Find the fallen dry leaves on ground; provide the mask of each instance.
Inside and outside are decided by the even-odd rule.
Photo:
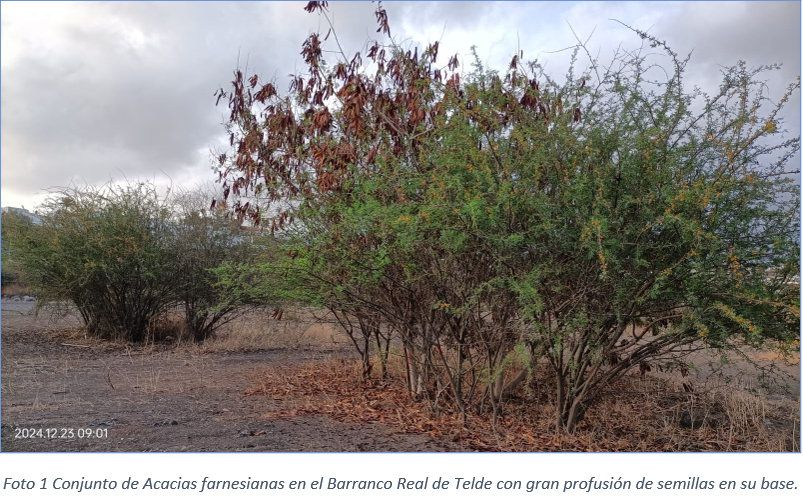
[[[457,412],[432,412],[427,401],[413,401],[399,378],[361,380],[356,366],[349,361],[336,361],[295,365],[257,372],[252,385],[244,395],[266,395],[281,403],[282,409],[264,414],[265,418],[276,419],[305,415],[325,415],[340,421],[359,423],[381,422],[401,432],[424,434],[457,450],[498,451],[718,451],[728,450],[781,451],[797,446],[781,431],[771,432],[761,424],[735,432],[722,411],[715,404],[700,397],[673,391],[665,381],[634,376],[610,388],[609,394],[589,409],[575,434],[569,435],[556,429],[547,388],[530,390],[528,395],[507,402],[495,430],[491,417],[486,415],[469,415],[465,423]],[[711,405],[707,412],[708,422],[696,429],[682,428],[678,423],[679,415],[689,405]]]

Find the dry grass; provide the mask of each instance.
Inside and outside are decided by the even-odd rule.
[[[216,335],[201,346],[203,352],[235,352],[280,349],[303,349],[312,348],[324,350],[340,350],[350,345],[346,336],[325,317],[321,317],[313,311],[305,310],[285,311],[281,319],[276,319],[264,311],[255,311],[242,316],[223,326]]]
[[[165,313],[152,321],[146,341],[140,344],[132,344],[123,340],[107,340],[88,336],[85,328],[71,310],[55,310],[45,309],[37,315],[32,312],[22,314],[41,335],[56,342],[137,352],[142,354],[177,349],[195,354],[214,353],[245,352],[285,349],[312,349],[324,351],[344,351],[352,346],[346,335],[327,318],[314,311],[302,310],[285,312],[281,319],[273,318],[269,312],[256,310],[245,314],[224,325],[211,337],[202,343],[195,342],[186,330],[183,320],[183,313],[178,310]]]
[[[797,451],[798,405],[794,403],[772,406],[759,397],[740,391],[689,393],[670,381],[635,376],[627,378],[614,386],[588,411],[575,434],[567,435],[556,428],[550,387],[531,386],[527,392],[508,402],[495,431],[490,416],[470,415],[465,423],[456,412],[444,411],[435,414],[426,401],[412,401],[399,377],[383,380],[360,381],[358,366],[350,361],[340,360],[326,363],[314,363],[256,373],[253,386],[245,394],[264,394],[282,402],[283,410],[265,416],[272,418],[287,418],[295,415],[322,414],[347,422],[382,422],[405,432],[422,433],[464,449],[493,451]],[[684,416],[695,421],[690,425],[683,427]]]

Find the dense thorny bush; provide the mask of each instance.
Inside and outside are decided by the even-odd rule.
[[[17,246],[28,278],[41,302],[69,300],[74,304],[84,321],[89,335],[105,338],[117,338],[138,341],[144,340],[150,320],[170,305],[170,278],[172,268],[168,242],[171,236],[169,224],[169,209],[150,186],[140,184],[121,188],[66,190],[45,203],[42,208],[42,222],[12,239],[12,244]]]
[[[292,78],[289,93],[279,94],[274,83],[236,73],[230,90],[219,91],[231,111],[228,127],[233,149],[219,158],[225,192],[238,198],[234,209],[279,233],[288,246],[285,257],[260,268],[272,281],[285,275],[310,298],[336,313],[363,353],[375,337],[380,348],[391,335],[401,339],[411,393],[438,405],[447,400],[463,413],[490,407],[496,416],[506,395],[537,361],[551,366],[558,424],[570,432],[603,388],[636,366],[643,372],[675,363],[683,353],[706,347],[727,348],[739,343],[787,342],[798,337],[798,189],[785,170],[800,141],[785,134],[780,111],[800,85],[797,80],[774,102],[765,95],[764,74],[775,66],[751,69],[742,63],[723,70],[721,86],[711,95],[683,87],[687,61],[650,35],[634,30],[649,50],[620,51],[605,65],[592,58],[584,69],[574,56],[568,73],[559,79],[517,54],[503,72],[486,69],[477,61],[470,72],[461,72],[456,56],[439,65],[437,42],[423,48],[399,46],[390,35],[386,12],[380,6],[376,14],[383,40],[368,42],[367,54],[345,55],[334,41],[334,62],[323,59],[325,38],[314,32],[302,45],[307,71]],[[325,2],[311,2],[306,8],[329,19]]]
[[[202,340],[239,311],[240,303],[232,303],[216,292],[214,269],[232,258],[242,259],[238,253],[248,242],[239,235],[239,224],[218,211],[197,208],[191,201],[199,196],[186,193],[179,199],[159,195],[154,185],[139,183],[99,188],[77,188],[66,190],[52,197],[40,208],[41,224],[27,224],[8,234],[7,238],[27,280],[35,290],[41,304],[68,301],[75,305],[91,336],[141,342],[160,327],[154,323],[179,304],[185,309],[185,327],[196,340]]]

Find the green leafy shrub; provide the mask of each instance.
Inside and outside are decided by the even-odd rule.
[[[312,295],[368,337],[372,328],[401,339],[411,394],[430,400],[435,408],[448,401],[462,413],[491,409],[496,416],[507,393],[523,374],[505,374],[508,360],[524,351],[532,364],[542,361],[550,366],[555,392],[556,423],[570,433],[604,387],[635,368],[669,367],[691,350],[799,339],[798,263],[799,209],[798,188],[785,170],[800,141],[785,134],[780,111],[800,86],[797,80],[776,101],[769,101],[761,78],[775,66],[752,69],[741,63],[723,70],[720,89],[711,95],[683,87],[687,62],[660,41],[634,29],[635,34],[658,52],[618,51],[606,66],[592,58],[584,68],[576,60],[585,47],[578,46],[567,74],[560,79],[516,54],[505,71],[488,70],[477,60],[472,71],[461,73],[456,56],[438,64],[438,44],[404,48],[393,40],[381,5],[376,14],[384,40],[369,43],[366,55],[347,56],[334,47],[336,62],[324,62],[323,37],[313,32],[302,46],[307,72],[294,78],[288,95],[279,95],[274,84],[236,72],[231,90],[220,91],[231,112],[228,128],[234,147],[219,165],[226,193],[255,192],[263,203],[236,204],[237,211],[287,236],[298,272],[305,273]],[[309,2],[308,11],[326,11],[326,2]]]
[[[137,342],[145,340],[151,321],[176,303],[172,292],[174,268],[170,245],[172,235],[171,211],[151,185],[136,184],[121,187],[109,186],[98,189],[91,188],[66,190],[46,202],[41,209],[42,224],[33,227],[12,241],[22,262],[26,276],[41,302],[69,300],[74,304],[84,321],[89,334],[100,338],[123,339]]]
[[[223,211],[207,208],[211,196],[202,191],[184,192],[177,196],[160,195],[156,187],[146,183],[64,190],[41,206],[41,225],[10,223],[4,239],[26,279],[43,304],[73,303],[83,319],[89,334],[97,337],[142,342],[150,336],[188,334],[195,340],[202,341],[253,302],[245,302],[242,297],[225,293],[217,282],[216,268],[235,262],[243,265],[249,262],[254,236],[242,232],[238,222]],[[176,331],[175,322],[170,317],[179,305],[184,311],[183,331]]]

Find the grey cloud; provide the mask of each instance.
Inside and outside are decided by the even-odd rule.
[[[697,3],[688,3],[657,30],[659,35],[673,38],[679,50],[694,50],[695,63],[732,64],[741,59],[757,64],[773,62],[784,62],[784,75],[791,78],[800,74],[800,4],[796,2],[769,2],[711,4]]]
[[[34,46],[3,68],[3,182],[17,191],[34,192],[52,185],[62,185],[75,178],[91,182],[104,182],[123,171],[127,176],[150,175],[160,171],[172,174],[192,166],[206,166],[207,150],[221,131],[222,109],[214,107],[213,90],[226,85],[240,53],[241,62],[269,73],[289,73],[305,32],[296,29],[304,13],[296,3],[292,12],[284,5],[262,4],[218,4],[208,5],[176,4],[99,5],[84,12],[85,16],[101,22],[67,24],[56,33],[57,42],[45,48]]]
[[[89,182],[106,182],[111,177],[149,177],[163,172],[181,183],[185,177],[210,178],[208,149],[220,141],[225,110],[214,106],[213,90],[227,85],[237,64],[286,86],[288,74],[301,70],[300,44],[312,30],[327,30],[325,21],[302,11],[303,3],[92,3],[76,4],[64,19],[47,4],[3,4],[2,129],[3,191],[22,199],[53,185],[64,185],[72,179]],[[799,3],[770,4],[674,3],[640,6],[634,3],[497,3],[468,2],[444,3],[386,2],[395,38],[414,37],[419,44],[432,40],[420,38],[445,29],[444,46],[454,34],[455,45],[476,44],[482,57],[489,53],[491,65],[504,64],[519,42],[529,58],[573,43],[567,20],[584,36],[597,26],[593,42],[606,50],[623,41],[632,42],[635,38],[607,19],[616,18],[653,31],[682,51],[694,49],[694,77],[703,80],[716,73],[716,65],[744,58],[755,62],[784,61],[784,80],[800,74]],[[362,2],[332,2],[329,8],[346,52],[363,50],[367,39],[375,36],[374,5]],[[20,9],[34,11],[35,16],[18,16]],[[48,23],[37,22],[51,16]]]

